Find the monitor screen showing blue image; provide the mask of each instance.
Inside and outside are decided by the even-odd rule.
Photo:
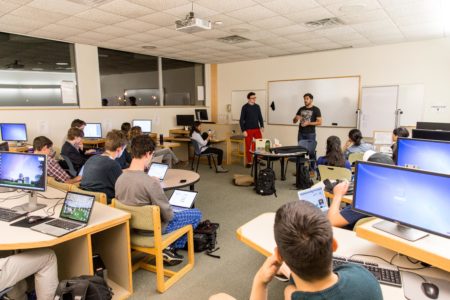
[[[102,130],[101,123],[87,123],[84,129],[83,130],[85,139],[86,138],[101,138],[102,136]]]
[[[9,152],[0,152],[0,186],[5,187],[9,187],[19,189],[45,191],[46,189],[46,155],[40,154],[32,154]]]
[[[27,135],[26,124],[14,123],[2,123],[0,126],[2,138],[3,141],[27,141]]]
[[[427,232],[432,233],[450,238],[450,220],[449,216],[450,206],[450,175],[392,166],[366,162],[358,162],[356,167],[355,188],[353,199],[353,209],[360,212],[387,220],[395,222]]]
[[[413,139],[399,138],[397,148],[398,153],[397,162],[398,166],[414,168],[435,172],[450,174],[450,142],[427,140]]]

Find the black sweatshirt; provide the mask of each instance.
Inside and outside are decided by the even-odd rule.
[[[258,104],[251,105],[247,103],[247,104],[243,105],[241,112],[240,119],[240,126],[242,131],[245,131],[249,129],[256,129],[264,127],[263,120],[263,119],[260,108]]]

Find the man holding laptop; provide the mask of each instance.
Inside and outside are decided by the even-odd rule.
[[[173,210],[161,186],[159,178],[151,177],[143,171],[151,161],[155,147],[154,143],[148,135],[141,135],[134,138],[131,143],[131,147],[132,161],[129,168],[119,177],[115,185],[116,197],[120,202],[126,205],[142,206],[145,205],[158,205],[160,208],[162,228],[162,233],[165,234],[171,232],[189,224],[196,228],[202,217],[202,213],[197,209],[188,209],[190,208]],[[174,265],[179,263],[183,260],[182,256],[177,254],[177,249],[184,248],[187,241],[187,236],[184,236],[173,243],[170,248],[163,250],[164,261],[170,265]],[[193,198],[189,195],[183,195],[196,192],[181,191],[182,197]],[[178,193],[174,193],[173,197],[178,197]]]

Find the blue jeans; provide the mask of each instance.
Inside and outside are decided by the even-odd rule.
[[[298,132],[298,137],[297,141],[304,140],[316,140],[316,133],[304,133]]]
[[[166,234],[176,230],[190,224],[192,225],[194,230],[197,227],[202,217],[202,213],[196,208],[188,209],[174,213],[173,219],[169,222],[166,228],[162,234]],[[187,234],[180,238],[175,241],[171,246],[176,249],[183,249],[187,241]]]

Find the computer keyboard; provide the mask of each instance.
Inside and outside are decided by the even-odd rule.
[[[21,217],[27,213],[25,212],[18,212],[14,210],[6,208],[0,208],[0,221],[10,222],[15,220]]]
[[[55,219],[47,223],[46,224],[54,226],[60,228],[66,229],[68,230],[76,228],[80,226],[80,225],[75,223],[66,221],[59,219]]]
[[[380,283],[389,285],[397,287],[401,287],[402,285],[400,273],[397,268],[393,269],[388,269],[379,267],[378,264],[370,262],[365,262],[361,260],[349,259],[344,257],[334,256],[333,259],[333,268],[344,264],[353,263],[363,267],[373,274]]]

